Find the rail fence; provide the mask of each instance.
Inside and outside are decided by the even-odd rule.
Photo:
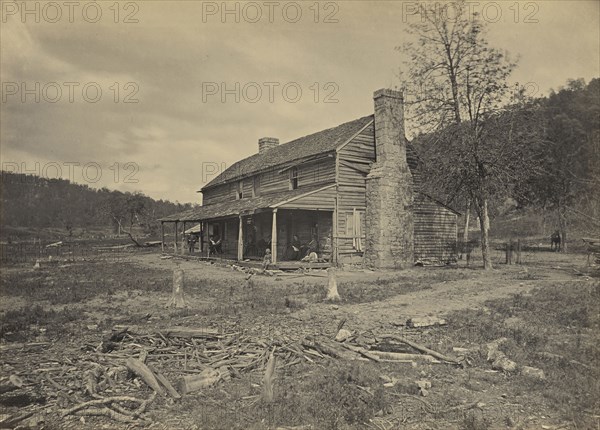
[[[120,246],[115,247],[94,245],[82,243],[67,243],[57,246],[46,246],[45,244],[33,243],[15,243],[11,244],[0,244],[0,262],[3,264],[18,264],[29,263],[34,264],[39,261],[40,263],[47,264],[50,262],[69,262],[85,260],[102,259],[119,259],[130,253],[132,248]]]

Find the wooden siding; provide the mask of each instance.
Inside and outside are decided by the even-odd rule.
[[[311,193],[308,195],[278,206],[279,208],[286,209],[322,210],[327,211],[333,211],[335,207],[335,201],[336,191],[334,186],[332,186],[323,190]]]
[[[335,181],[335,157],[332,156],[297,165],[298,173],[298,189],[315,185],[331,183]],[[279,167],[258,174],[259,186],[259,195],[265,195],[285,191],[290,189],[289,170]],[[205,191],[203,197],[203,205],[213,204],[236,199],[237,181],[232,183],[220,185]],[[249,198],[253,197],[252,193],[253,183],[253,177],[243,178],[243,198]]]
[[[336,237],[337,243],[338,261],[342,263],[355,262],[361,262],[362,252],[355,248],[351,228],[348,224],[348,219],[352,220],[353,211],[361,212],[362,250],[365,246],[365,238],[366,220],[364,214],[366,207],[366,177],[370,169],[370,165],[375,159],[375,146],[374,125],[370,124],[338,152],[337,180],[338,184],[338,195],[336,212],[337,218],[337,233]]]
[[[235,195],[234,190],[230,184],[226,184],[215,187],[208,192],[203,193],[203,205],[207,205],[215,203],[218,203],[230,200],[235,199]]]
[[[421,260],[425,262],[446,263],[456,261],[457,229],[457,215],[453,212],[440,204],[422,195],[415,196],[414,213],[414,248],[415,260]]]

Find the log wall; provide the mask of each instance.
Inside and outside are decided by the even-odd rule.
[[[436,202],[420,194],[415,196],[414,207],[414,252],[416,261],[420,260],[424,262],[445,263],[456,262],[457,230],[457,214]]]

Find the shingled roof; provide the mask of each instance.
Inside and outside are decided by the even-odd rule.
[[[302,137],[270,149],[265,152],[256,154],[235,163],[203,187],[200,191],[234,180],[249,176],[259,172],[297,160],[316,155],[334,151],[339,146],[346,142],[366,126],[374,119],[374,115],[370,115],[306,136]]]
[[[258,197],[227,201],[194,208],[164,217],[158,220],[165,222],[196,222],[201,220],[218,218],[241,214],[247,211],[276,207],[281,204],[294,199],[300,198],[305,195],[332,187],[333,184],[318,184],[313,186],[298,188],[300,189],[283,191],[278,193],[263,195]]]

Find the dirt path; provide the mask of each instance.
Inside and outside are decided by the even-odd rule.
[[[583,278],[575,276],[566,270],[568,260],[562,261],[553,256],[552,262],[543,267],[499,266],[488,273],[481,270],[455,269],[464,274],[465,279],[443,281],[426,279],[447,269],[425,268],[414,268],[401,273],[409,278],[424,280],[428,288],[395,296],[384,300],[365,303],[332,305],[324,303],[313,303],[305,308],[294,312],[294,318],[307,323],[345,317],[352,326],[368,329],[379,328],[389,328],[405,322],[409,317],[434,315],[440,317],[457,310],[480,308],[485,301],[507,297],[519,292],[527,293],[536,287],[542,287],[552,282],[569,281]],[[161,259],[156,255],[141,255],[134,258],[134,263],[145,266],[170,270],[178,266],[185,270],[186,278],[210,278],[214,279],[233,278],[242,281],[246,275],[227,266],[213,265],[202,262],[176,259]],[[351,281],[368,283],[379,279],[394,278],[400,272],[387,272],[341,271],[338,278],[340,283]],[[310,284],[325,284],[326,279],[313,276],[282,277],[279,279],[259,276],[261,282],[272,285],[280,294],[290,282],[304,282]]]
[[[420,291],[403,294],[381,301],[340,306],[340,311],[346,314],[346,318],[357,327],[388,327],[392,324],[404,323],[408,318],[420,316],[435,316],[442,317],[453,311],[480,308],[485,301],[507,297],[517,293],[527,293],[534,288],[546,285],[550,282],[559,281],[573,280],[573,277],[563,272],[555,271],[537,280],[520,280],[510,279],[514,273],[497,270],[491,273],[478,272],[474,273],[472,278],[464,280],[439,282],[430,284],[430,288]],[[331,305],[319,304],[315,306],[322,312],[331,312]],[[314,309],[310,313],[318,311]]]

